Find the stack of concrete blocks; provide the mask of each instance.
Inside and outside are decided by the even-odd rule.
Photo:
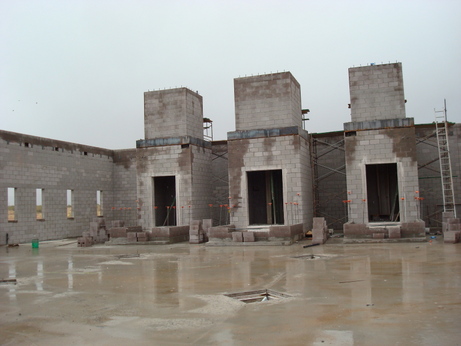
[[[204,240],[204,242],[207,242],[209,239],[209,232],[211,227],[213,227],[213,219],[203,219],[202,225]]]
[[[366,239],[368,238],[377,240],[392,239],[393,241],[397,241],[402,238],[409,237],[411,238],[415,234],[421,234],[422,230],[421,230],[424,226],[424,222],[419,221],[407,224],[397,225],[371,226],[364,223],[357,224],[353,223],[349,223],[345,225],[345,237],[349,239]],[[402,233],[402,228],[408,233]]]
[[[138,206],[138,222],[144,230],[151,231],[154,239],[172,237],[171,241],[177,241],[181,237],[183,242],[189,238],[188,225],[190,220],[200,220],[209,216],[211,171],[211,143],[203,140],[203,103],[202,96],[186,88],[179,88],[167,90],[147,92],[144,95],[144,115],[145,139],[137,141],[137,184]],[[161,221],[156,208],[154,179],[158,177],[174,177],[175,194],[174,199],[175,207],[175,219],[173,225],[170,221],[171,232],[164,228],[164,216]],[[183,234],[183,228],[187,224],[186,234]]]
[[[399,226],[388,226],[387,229],[388,238],[391,239],[400,239],[402,235],[401,232],[401,227]],[[404,228],[407,229],[409,228]]]
[[[394,226],[400,226],[400,235],[402,239],[414,238],[425,239],[425,227],[419,216],[419,200],[413,198],[419,189],[418,182],[418,164],[416,158],[416,139],[413,118],[406,118],[403,86],[402,67],[400,63],[394,64],[374,65],[349,69],[349,78],[351,102],[350,106],[352,123],[344,123],[347,190],[343,200],[347,200],[348,214],[348,222],[344,226],[344,232],[345,238],[385,238],[387,233],[373,230],[373,222],[369,222],[366,170],[367,165],[396,164],[397,169],[398,189],[399,223],[395,222]],[[398,239],[398,232],[394,229],[391,234],[394,239]]]
[[[113,220],[111,223],[111,228],[107,231],[109,239],[122,238],[126,238],[127,236],[127,228],[123,226],[125,226],[125,222],[122,220]]]
[[[212,227],[210,231],[210,240],[216,243],[223,242],[228,242],[230,241],[238,243],[269,242],[281,242],[284,244],[291,244],[301,239],[304,235],[303,224],[297,224],[295,225],[272,225],[267,227],[267,230],[261,229],[252,229],[241,231],[236,231],[234,225],[224,226]]]
[[[254,232],[248,231],[246,232],[242,232],[243,238],[243,242],[255,242],[255,236]]]
[[[269,236],[268,241],[281,241],[287,244],[291,244],[303,238],[305,233],[304,228],[302,223],[297,224],[283,225],[273,225],[269,227]]]
[[[145,243],[149,240],[148,233],[146,232],[136,232],[137,242],[141,243]]]
[[[128,232],[126,233],[127,237],[127,242],[130,243],[136,243],[137,241],[137,239],[136,232]]]
[[[233,232],[235,229],[235,225],[231,224],[233,225],[228,225],[211,227],[209,230],[209,242],[211,243],[230,242],[233,240],[232,236]]]
[[[89,247],[93,245],[93,238],[90,236],[89,236],[89,232],[84,232],[83,231],[83,236],[78,238],[77,241],[77,246],[80,247]]]
[[[99,243],[105,243],[108,239],[104,218],[96,217],[98,218],[93,218],[93,222],[90,222],[90,226],[89,231],[83,231],[82,236],[78,238],[78,247],[87,247]]]
[[[233,242],[255,242],[255,233],[252,231],[235,231],[231,232]]]
[[[93,238],[94,243],[103,243],[107,241],[108,239],[104,218],[96,217],[98,218],[93,218],[93,220],[90,224],[90,234]]]
[[[243,242],[243,232],[239,231],[233,231],[232,233],[231,231],[232,241],[235,242]]]
[[[149,240],[147,232],[143,232],[142,227],[138,226],[134,226],[132,227],[128,227],[126,228],[126,232],[127,242],[130,243],[144,243],[148,241]]]
[[[279,73],[234,79],[236,131],[228,133],[229,191],[230,198],[229,202],[232,207],[230,221],[238,228],[247,228],[250,224],[249,209],[248,173],[256,171],[281,171],[283,184],[283,222],[276,222],[285,225],[302,223],[304,228],[311,227],[312,219],[312,181],[310,151],[310,144],[307,132],[302,129],[302,117],[300,85],[290,72]],[[289,205],[296,205],[299,213],[287,210]]]
[[[185,226],[171,226],[153,227],[151,232],[149,234],[149,240],[152,241],[159,242],[167,244],[172,243],[184,242],[189,240],[189,226],[187,225]]]
[[[444,212],[442,217],[443,219],[442,227],[444,239],[444,243],[456,243],[460,242],[461,238],[461,223],[459,218],[454,218],[454,212]]]
[[[372,238],[375,239],[384,239],[388,238],[387,236],[387,232],[385,228],[380,228],[378,229],[373,229]]]
[[[199,244],[204,242],[204,232],[202,226],[202,221],[200,220],[193,220],[191,223],[189,230],[189,243],[192,244]]]
[[[313,245],[314,244],[324,244],[327,240],[329,236],[329,233],[326,221],[324,217],[316,217],[314,218],[313,219],[312,240]]]

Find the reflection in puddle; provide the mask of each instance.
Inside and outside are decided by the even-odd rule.
[[[16,299],[16,285],[9,285],[9,299],[13,301],[17,300]],[[16,268],[15,263],[10,263],[9,266],[9,278],[12,279],[16,279]]]
[[[68,260],[68,275],[67,273],[68,281],[68,290],[71,291],[73,290],[73,261],[72,257],[69,257]]]
[[[37,276],[36,283],[35,281],[37,291],[43,291],[43,279],[44,275],[43,270],[43,262],[41,259],[37,264]]]

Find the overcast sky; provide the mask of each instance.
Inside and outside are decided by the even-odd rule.
[[[309,133],[342,130],[344,122],[350,121],[348,79],[348,68],[373,63],[402,62],[407,116],[414,117],[416,123],[431,123],[434,118],[434,108],[441,109],[446,97],[449,121],[461,122],[461,0],[316,1],[310,0],[225,1],[85,0],[48,1],[0,0],[0,129],[112,149],[134,148],[136,140],[144,137],[143,120],[143,95],[144,91],[185,86],[200,93],[204,100],[204,116],[213,119],[215,139],[227,139],[227,131],[235,131],[233,88],[233,78],[289,70],[301,85],[302,107],[311,109],[307,126]]]

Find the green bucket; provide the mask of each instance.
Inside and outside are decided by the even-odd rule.
[[[37,239],[33,239],[32,242],[32,248],[35,249],[39,248],[39,240]]]

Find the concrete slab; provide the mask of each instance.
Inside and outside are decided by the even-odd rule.
[[[461,245],[445,245],[441,236],[429,243],[409,243],[357,245],[329,244],[303,249],[308,240],[288,247],[266,246],[238,247],[208,247],[204,245],[174,244],[157,247],[146,245],[114,246],[98,245],[88,248],[78,248],[76,239],[41,243],[39,249],[32,249],[29,243],[14,248],[0,247],[0,279],[14,280],[0,283],[0,327],[3,344],[10,345],[123,345],[248,345],[369,345],[457,345],[461,337],[459,326],[459,306],[461,286],[461,273],[458,260],[461,255]],[[249,304],[224,296],[232,293],[268,289],[287,294],[289,298]],[[313,261],[310,256],[292,257],[311,254],[316,256]]]

